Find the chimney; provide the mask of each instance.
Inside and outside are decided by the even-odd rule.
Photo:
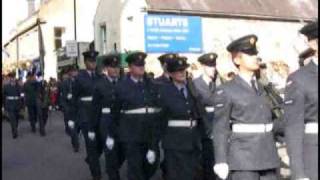
[[[28,2],[28,16],[31,16],[35,11],[35,0],[27,0]]]

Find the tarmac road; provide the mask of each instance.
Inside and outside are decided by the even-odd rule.
[[[64,129],[63,116],[61,112],[50,112],[47,127],[47,136],[41,137],[37,128],[37,134],[32,133],[29,122],[25,120],[20,121],[18,130],[19,136],[17,139],[12,139],[10,126],[8,122],[4,120],[2,122],[2,179],[5,180],[80,180],[91,180],[91,176],[87,164],[84,163],[85,153],[83,138],[81,138],[80,153],[75,153],[73,152],[69,137],[65,134]],[[103,180],[108,180],[107,175],[104,171],[104,159],[102,155],[101,160],[101,164],[103,175]],[[122,179],[126,180],[126,165],[123,166],[121,172]],[[152,180],[159,180],[159,172]]]

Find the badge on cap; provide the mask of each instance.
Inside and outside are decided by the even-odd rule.
[[[250,40],[250,44],[253,45],[255,44],[255,38],[251,38]]]
[[[173,55],[171,54],[170,53],[169,58],[173,58]]]
[[[288,81],[286,85],[289,86],[293,83],[292,81]]]
[[[182,65],[183,64],[182,60],[180,60],[178,61],[179,65]]]
[[[210,59],[214,59],[214,56],[212,55],[210,55]]]

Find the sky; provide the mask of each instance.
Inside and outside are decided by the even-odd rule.
[[[11,38],[10,33],[14,28],[18,22],[26,18],[27,17],[28,5],[27,0],[2,0],[2,46]],[[40,0],[35,0],[36,4],[36,8],[39,4]]]

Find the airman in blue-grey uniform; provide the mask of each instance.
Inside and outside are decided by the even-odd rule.
[[[187,180],[191,180],[195,178],[197,169],[200,164],[201,132],[201,118],[198,110],[196,106],[196,98],[195,94],[191,93],[191,89],[192,81],[187,76],[186,70],[189,66],[186,57],[176,56],[174,59],[167,62],[167,69],[170,76],[170,82],[162,84],[160,88],[161,110],[162,108],[161,118],[159,122],[156,126],[157,133],[152,133],[158,136],[156,139],[161,143],[164,150],[164,160],[165,180],[176,180],[180,179]]]
[[[123,149],[118,137],[118,130],[116,122],[114,119],[114,114],[113,110],[115,105],[115,89],[116,85],[120,80],[119,74],[121,57],[119,53],[112,53],[102,57],[102,75],[96,84],[93,94],[93,99],[92,104],[94,108],[94,111],[92,119],[94,124],[91,126],[100,131],[101,138],[100,139],[105,157],[106,165],[106,171],[109,177],[109,180],[120,180],[120,174],[119,170],[121,167],[125,159]]]
[[[214,118],[214,111],[213,96],[217,86],[221,85],[221,81],[218,75],[216,68],[216,60],[218,56],[216,53],[207,53],[197,58],[201,66],[203,73],[201,76],[193,80],[195,86],[200,95],[201,99],[199,99],[205,107],[206,113],[207,115],[205,120],[210,124],[210,129],[209,133],[203,130],[202,144],[202,158],[203,180],[213,180],[216,178],[212,168],[214,164],[214,159],[213,142],[210,137],[212,129],[212,125]]]
[[[257,57],[258,52],[256,48],[256,43],[259,38],[255,35],[248,35],[235,40],[227,46],[227,50],[231,53],[233,62],[239,70],[238,74],[234,79],[223,84],[216,89],[214,96],[215,119],[213,126],[213,136],[214,146],[215,164],[213,168],[215,173],[222,179],[227,179],[228,177],[233,180],[279,180],[277,170],[280,164],[278,156],[273,131],[273,124],[271,107],[261,84],[256,79],[254,72],[259,69],[259,63]]]
[[[15,74],[16,73],[13,72],[9,73],[9,80],[8,84],[4,85],[3,92],[4,109],[8,112],[9,120],[11,126],[12,132],[12,136],[15,140],[18,136],[18,125],[19,115],[19,111],[22,105],[21,98],[21,89],[17,83],[15,79]]]
[[[152,126],[153,122],[158,120],[160,111],[158,105],[158,87],[153,81],[146,76],[144,67],[147,54],[140,52],[134,52],[129,54],[126,60],[129,66],[129,73],[124,79],[117,84],[116,93],[115,114],[120,143],[122,143],[125,150],[125,156],[128,163],[127,176],[128,180],[148,180],[155,172],[158,166],[159,158],[158,152],[155,150],[151,150],[152,144],[154,142],[151,135],[153,127]]]
[[[292,180],[318,180],[318,21],[309,23],[299,31],[307,37],[309,46],[314,52],[312,59],[306,66],[302,67],[288,77],[285,92],[284,110],[285,124],[285,135],[288,153],[290,159],[291,177]]]
[[[63,81],[61,87],[61,104],[63,108],[64,115],[64,119],[67,126],[66,129],[71,139],[71,143],[73,148],[74,153],[79,151],[79,139],[80,127],[78,123],[75,118],[76,118],[73,113],[74,113],[73,104],[72,105],[73,90],[75,79],[77,75],[78,71],[77,67],[73,65],[70,65],[66,71],[67,75],[68,73],[68,78]]]
[[[93,121],[92,116],[93,108],[92,103],[94,87],[97,79],[98,79],[98,75],[96,72],[96,59],[98,52],[91,50],[83,53],[86,69],[80,70],[78,74],[75,78],[72,89],[72,107],[74,108],[73,113],[74,117],[71,119],[77,121],[76,123],[80,128],[85,140],[86,151],[87,153],[86,162],[88,163],[92,176],[94,180],[101,180],[101,170],[99,160],[99,151],[100,149],[96,140],[100,138],[99,131],[93,127],[89,127],[92,123],[89,121]]]

